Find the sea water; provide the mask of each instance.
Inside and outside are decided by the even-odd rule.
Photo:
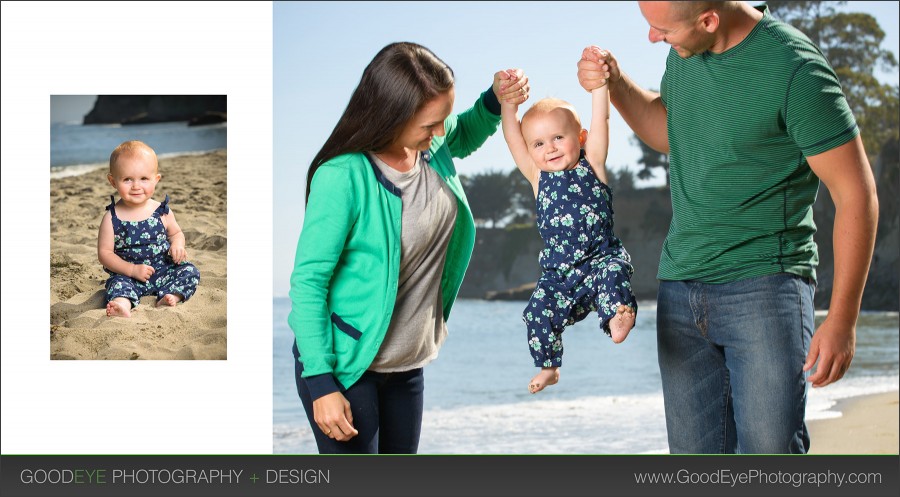
[[[626,454],[667,452],[662,393],[656,354],[656,302],[640,302],[637,323],[626,341],[617,345],[601,332],[594,316],[566,329],[563,340],[565,348],[560,383],[532,396],[526,386],[536,371],[527,348],[521,314],[526,302],[491,302],[476,300],[458,300],[448,323],[449,335],[437,359],[425,367],[425,408],[419,453],[432,454]],[[857,328],[857,351],[851,368],[843,380],[824,389],[809,389],[807,419],[819,419],[841,415],[832,409],[839,398],[898,390],[898,313],[862,313]],[[291,348],[293,335],[286,321],[290,308],[290,300],[276,297],[273,304],[273,453],[317,453],[309,423],[296,392]]]
[[[52,178],[81,174],[89,171],[107,166],[110,153],[119,144],[128,140],[140,140],[152,147],[160,158],[189,153],[200,153],[208,151],[227,148],[227,123],[198,126],[188,126],[187,122],[168,122],[164,123],[125,125],[112,124],[106,125],[83,125],[75,123],[52,123],[50,133],[51,142],[50,153]]]

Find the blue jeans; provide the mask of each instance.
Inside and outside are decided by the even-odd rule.
[[[807,453],[810,438],[804,421],[806,400],[806,374],[802,370],[814,328],[814,285],[808,278],[781,273],[723,284],[709,284],[692,281],[660,281],[658,300],[658,355],[663,389],[669,448],[671,453]]]
[[[325,435],[314,421],[313,402],[305,380],[301,376],[303,369],[302,363],[295,359],[300,355],[294,343],[295,367],[295,376],[298,392],[310,423],[320,454],[415,454],[418,447],[423,416],[424,386],[424,376],[422,368],[397,373],[380,373],[367,370],[358,381],[348,389],[341,392],[350,403],[354,426],[359,434],[345,442],[337,441]]]

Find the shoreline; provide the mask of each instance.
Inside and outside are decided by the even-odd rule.
[[[807,424],[811,440],[810,454],[900,454],[900,442],[898,442],[898,423],[900,419],[900,390],[889,392],[850,397],[838,400],[832,409],[841,413],[840,417],[809,420]]]
[[[77,176],[81,176],[95,171],[99,169],[103,169],[108,167],[108,160],[102,162],[84,163],[50,166],[50,179],[53,180]],[[227,148],[219,148],[215,149],[164,153],[157,155],[159,161],[175,159],[186,157],[194,157],[220,153],[227,154]]]

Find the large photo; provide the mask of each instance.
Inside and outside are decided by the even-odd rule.
[[[617,3],[275,2],[274,13],[273,452],[295,454],[356,452],[446,454],[897,453],[898,323],[897,61],[881,41],[898,27],[867,4],[685,4]],[[575,18],[589,20],[590,30],[566,25]],[[851,26],[867,36],[844,39]],[[547,25],[557,12],[566,26]],[[849,425],[868,427],[847,436]]]

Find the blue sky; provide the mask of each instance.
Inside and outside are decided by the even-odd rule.
[[[658,87],[669,45],[650,43],[647,38],[647,25],[634,2],[278,2],[274,6],[273,74],[274,82],[274,218],[274,296],[286,296],[296,243],[302,222],[306,172],[310,161],[331,132],[367,64],[379,49],[393,41],[413,41],[428,47],[453,68],[456,76],[456,111],[466,110],[491,83],[493,72],[510,67],[522,67],[530,78],[532,100],[552,96],[571,101],[584,119],[588,118],[590,98],[577,84],[576,65],[582,49],[591,43],[613,51],[624,71],[644,87]],[[455,164],[462,175],[493,169],[508,171],[515,168],[500,131],[477,152]],[[611,119],[611,140],[608,165],[612,170],[628,164],[634,169],[641,153],[628,139],[633,135],[613,108]],[[883,46],[898,54],[898,2],[852,2],[840,10],[868,12],[877,18],[887,36]],[[879,75],[883,81],[898,83],[897,72]]]

